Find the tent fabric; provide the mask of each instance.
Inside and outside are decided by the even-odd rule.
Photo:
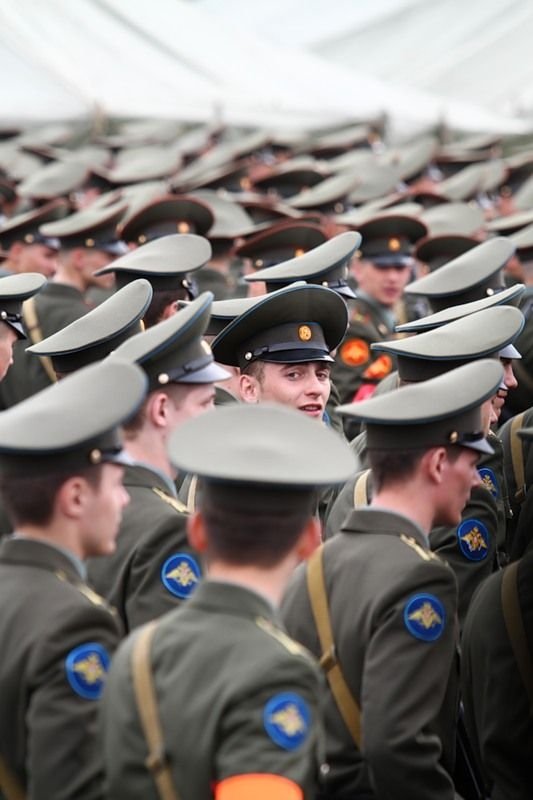
[[[476,105],[501,115],[503,125],[506,117],[523,117],[531,121],[533,114],[533,63],[530,53],[533,30],[533,4],[528,0],[376,0],[370,3],[359,0],[337,0],[334,13],[325,0],[256,0],[252,3],[244,3],[240,0],[202,0],[201,7],[213,13],[223,13],[226,19],[236,20],[253,30],[259,30],[274,43],[291,43],[298,47],[304,47],[331,62],[352,70],[363,70],[374,77],[390,82],[400,89],[407,87],[426,91],[439,96]]]
[[[234,18],[239,6],[226,0],[219,4],[220,17],[201,3],[178,0],[60,0],[4,0],[0,6],[0,65],[11,80],[3,82],[2,123],[85,116],[98,111],[113,117],[152,117],[202,122],[220,119],[227,123],[274,128],[311,129],[387,113],[397,125],[416,130],[442,122],[466,130],[522,132],[528,128],[525,122],[471,102],[458,101],[415,86],[399,86],[381,75],[371,75],[351,64],[336,64],[330,54],[307,51],[304,45],[268,41],[262,32],[244,28]],[[303,4],[287,0],[283,21],[291,28],[297,26],[296,14]],[[315,50],[331,50],[340,31],[330,25],[323,29],[330,38],[314,45]],[[367,14],[348,18],[356,28],[364,21],[368,35],[377,20]],[[392,8],[392,0],[376,0],[383,12]],[[240,6],[263,7],[261,0]]]

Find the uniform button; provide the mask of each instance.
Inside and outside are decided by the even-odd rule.
[[[326,776],[329,774],[330,768],[329,764],[327,763],[323,763],[320,767],[320,772],[322,776]]]

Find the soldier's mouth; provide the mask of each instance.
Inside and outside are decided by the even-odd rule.
[[[317,417],[322,415],[323,409],[322,405],[318,404],[305,404],[307,405],[299,406],[299,410],[311,416]]]

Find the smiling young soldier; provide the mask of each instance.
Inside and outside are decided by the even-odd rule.
[[[96,701],[100,696],[110,658],[122,633],[115,612],[86,585],[83,561],[89,556],[113,553],[122,512],[129,499],[122,485],[123,461],[118,425],[139,407],[147,384],[140,369],[118,361],[114,364],[94,364],[0,415],[0,487],[3,501],[14,519],[15,533],[0,543],[0,593],[3,611],[0,623],[0,641],[3,655],[0,666],[0,786],[7,798],[90,800],[102,797],[102,763],[95,739]]]
[[[266,296],[227,326],[213,341],[213,355],[219,363],[241,367],[240,398],[246,403],[275,402],[292,407],[315,419],[327,421],[326,406],[330,390],[330,366],[334,360],[330,354],[342,340],[347,324],[347,312],[345,303],[340,296],[331,290],[320,286],[297,284]]]
[[[491,450],[482,433],[481,404],[494,393],[502,377],[502,366],[494,359],[467,365],[428,381],[341,408],[341,413],[352,414],[367,425],[369,457],[377,487],[370,507],[352,510],[338,535],[325,543],[306,568],[297,569],[282,604],[282,616],[291,635],[320,657],[332,686],[326,708],[327,759],[329,767],[322,798],[377,797],[403,797],[413,800],[453,800],[455,794],[451,776],[455,754],[454,732],[457,707],[456,622],[456,583],[452,570],[428,549],[428,533],[436,524],[457,525],[471,489],[481,482],[476,467],[480,452]]]
[[[197,513],[188,520],[190,544],[206,555],[208,576],[184,605],[129,637],[115,660],[103,705],[103,743],[107,768],[108,796],[114,800],[153,800],[164,795],[156,788],[165,782],[167,796],[190,800],[314,800],[322,757],[321,695],[323,686],[315,662],[280,628],[276,609],[293,568],[317,547],[320,526],[313,514],[316,488],[345,479],[354,466],[353,456],[340,436],[300,414],[282,407],[232,404],[184,424],[170,440],[170,454],[177,467],[199,475],[203,484]],[[143,721],[147,695],[138,693],[138,677],[145,666],[154,683],[156,715],[160,720],[162,762],[157,758]]]

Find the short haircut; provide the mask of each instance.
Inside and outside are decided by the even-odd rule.
[[[198,507],[205,521],[208,541],[208,559],[219,560],[235,566],[255,566],[263,568],[272,568],[282,561],[296,543],[306,524],[313,515],[317,505],[317,495],[314,489],[298,489],[239,484],[233,485],[200,481]]]
[[[372,472],[372,484],[375,492],[394,484],[407,482],[413,476],[423,456],[430,448],[425,447],[399,450],[367,449],[368,459]],[[449,460],[453,462],[458,458],[462,448],[454,445],[446,447]]]
[[[49,524],[53,516],[56,496],[62,485],[68,480],[74,477],[81,477],[96,489],[100,485],[103,464],[90,465],[75,472],[57,472],[35,475],[27,475],[0,473],[0,495],[7,514],[14,527],[27,524],[42,526]]]
[[[261,385],[264,380],[264,374],[265,370],[264,365],[266,363],[260,360],[255,360],[245,366],[241,370],[241,374],[247,375],[252,377],[256,379]]]
[[[151,395],[155,392],[164,392],[178,409],[185,399],[190,389],[199,384],[181,384],[172,382],[151,390],[136,413],[122,425],[125,440],[130,441],[134,440],[142,429],[146,419],[146,409]]]
[[[167,306],[180,300],[190,300],[189,292],[183,287],[179,287],[171,290],[156,290],[153,294],[152,300],[144,316],[143,320],[145,328],[149,328],[161,321],[164,312]]]

